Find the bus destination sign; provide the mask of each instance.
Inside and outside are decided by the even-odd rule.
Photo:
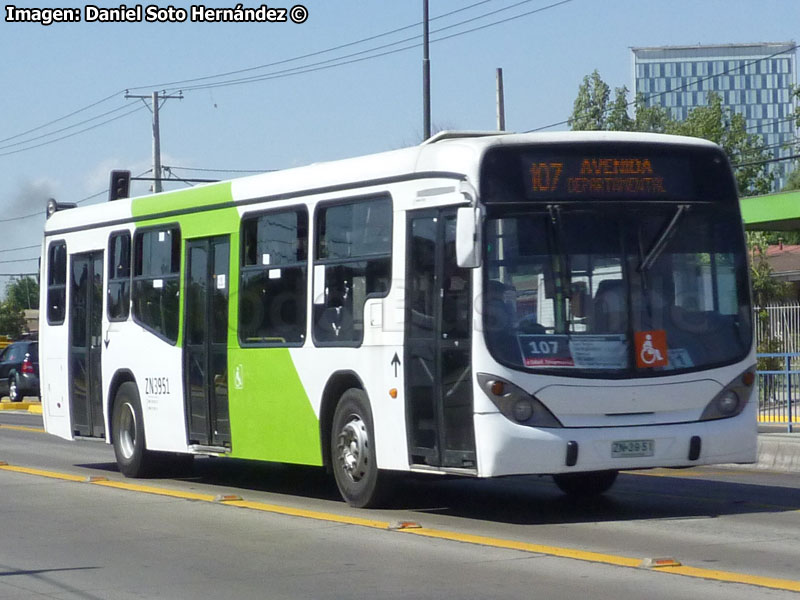
[[[642,196],[650,198],[667,196],[667,180],[670,169],[660,169],[654,160],[644,157],[603,157],[574,156],[566,158],[556,158],[548,160],[529,160],[527,170],[527,190],[532,198],[555,196],[568,197]]]

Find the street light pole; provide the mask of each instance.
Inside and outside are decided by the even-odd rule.
[[[429,13],[428,0],[423,0],[423,126],[424,130],[423,135],[425,141],[431,136],[431,111],[430,88],[430,68],[429,45]]]

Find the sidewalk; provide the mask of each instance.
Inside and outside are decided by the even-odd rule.
[[[800,472],[800,424],[797,424],[794,433],[788,433],[785,425],[780,427],[768,426],[759,426],[758,443],[758,454],[757,463],[751,466],[751,468],[789,472]]]

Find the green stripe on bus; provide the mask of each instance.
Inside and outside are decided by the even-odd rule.
[[[139,219],[150,216],[157,216],[167,212],[192,210],[198,208],[228,204],[233,205],[231,182],[216,183],[199,187],[160,194],[140,197],[133,199],[131,208],[133,217]]]
[[[322,458],[318,420],[287,348],[260,348],[236,349],[230,348],[228,355],[229,377],[229,403],[232,443],[231,456],[235,458],[254,459],[321,466]]]

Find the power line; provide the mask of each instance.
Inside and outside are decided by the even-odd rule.
[[[405,26],[371,36],[321,50],[269,63],[241,69],[205,76],[133,88],[131,90],[162,88],[178,89],[172,86],[179,86],[183,84],[229,76],[277,66],[321,55],[361,44],[366,42],[385,37],[419,26],[422,22],[417,22]],[[465,7],[451,11],[430,19],[432,21],[442,19],[457,13],[466,11],[495,0],[481,0]]]
[[[30,261],[39,260],[40,257],[35,257],[22,259],[6,260],[0,261],[0,264],[8,264],[20,262],[25,262]]]
[[[0,252],[9,252],[23,250],[31,249],[36,248],[40,248],[42,244],[38,244],[34,245],[15,248],[13,248],[0,250]]]
[[[415,44],[402,48],[351,61],[337,62],[349,57],[363,54],[416,39],[415,37],[329,60],[284,70],[276,73],[259,76],[195,86],[186,89],[195,90],[206,89],[279,78],[308,73],[380,57],[414,48],[420,44]],[[234,74],[286,63],[321,54],[393,34],[419,25],[415,23],[401,28],[324,50],[268,64],[227,73]],[[474,32],[534,14],[573,1],[563,0],[550,5],[514,16],[433,40],[437,42]],[[0,157],[10,155],[48,145],[88,131],[129,115],[137,111],[129,111],[119,116],[64,136],[20,149],[0,153]],[[108,100],[115,95],[111,95],[87,106],[37,127],[0,141],[0,143],[21,137],[68,118]],[[520,2],[438,29],[436,33],[457,27],[519,6],[533,0],[521,0]],[[98,119],[123,109],[119,108],[96,116],[74,125],[25,141],[0,147],[2,149],[29,143],[34,140],[49,137],[58,133]],[[439,19],[474,8],[493,0],[483,0],[433,18]],[[226,73],[182,81],[188,82],[218,78]],[[140,89],[144,86],[128,89]]]
[[[169,166],[163,166],[164,169],[204,172],[238,173],[253,173],[257,174],[259,173],[274,172],[278,169],[221,169],[193,167]]]
[[[145,106],[139,106],[132,110],[115,117],[73,133],[61,137],[28,147],[10,151],[8,152],[0,153],[0,157],[19,153],[30,150],[66,139],[97,128],[130,115],[143,109]]]
[[[0,150],[1,150],[27,144],[34,141],[52,136],[62,132],[85,124],[104,117],[119,111],[123,110],[128,107],[124,105],[96,116],[62,128],[51,132],[47,133],[25,140],[2,146],[0,146]]]
[[[743,163],[739,163],[731,166],[734,168],[737,168],[757,165],[769,163],[786,161],[795,159],[800,158],[800,154],[795,154],[793,155],[784,157],[767,159],[760,160]]]
[[[362,62],[413,49],[419,47],[420,43],[416,42],[404,47],[368,56],[361,56],[365,54],[411,41],[418,40],[420,36],[414,36],[398,41],[327,60],[264,74],[242,78],[193,86],[183,87],[183,91],[217,88],[282,78],[314,72]],[[443,41],[485,29],[547,10],[574,1],[572,0],[562,0],[552,4],[467,30],[434,39],[430,43]],[[500,11],[494,11],[485,15],[467,20],[435,30],[434,34],[447,30]],[[524,0],[508,8],[515,7],[533,0]],[[353,58],[360,55],[362,58]]]
[[[40,130],[48,126],[67,119],[88,109],[103,103],[119,95],[122,91],[121,89],[120,91],[106,97],[77,110],[36,127],[6,138],[0,139],[0,144]]]
[[[322,50],[262,65],[190,79],[130,88],[130,90],[151,89],[222,77],[292,62],[338,50],[397,33],[417,26],[421,23],[417,22],[406,26]],[[78,114],[116,97],[125,90],[120,90],[108,96],[62,116],[38,126],[8,137],[0,139],[0,144],[16,139],[40,130]],[[482,0],[468,6],[445,13],[430,20],[442,19],[457,13],[466,11],[495,0]]]

